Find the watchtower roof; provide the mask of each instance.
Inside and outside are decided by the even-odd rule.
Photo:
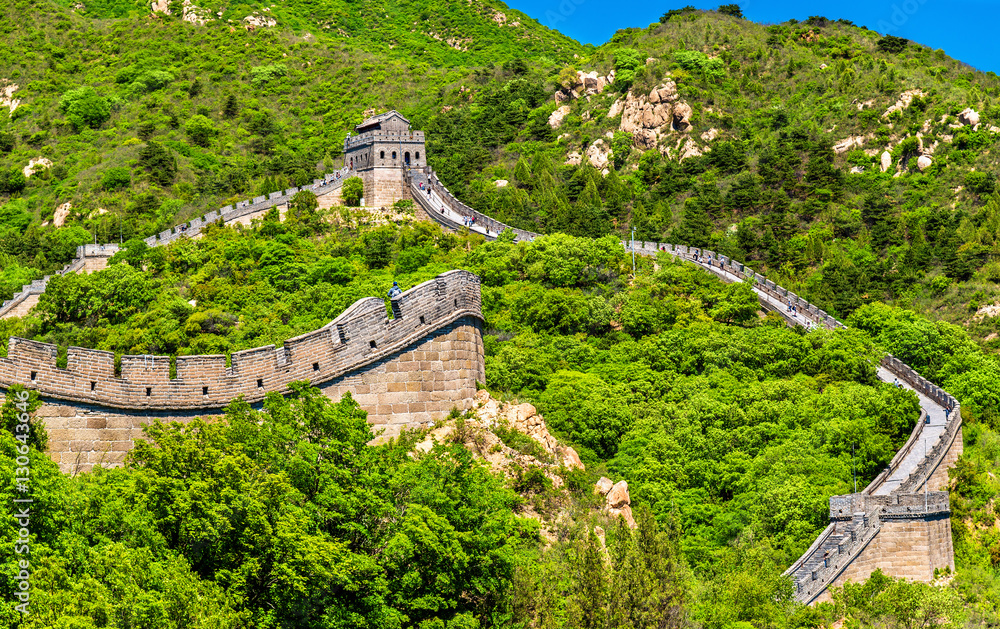
[[[389,111],[369,118],[354,128],[359,133],[381,129],[383,128],[384,123],[396,118],[408,127],[411,122],[398,112],[394,110]]]

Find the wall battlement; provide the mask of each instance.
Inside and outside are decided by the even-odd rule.
[[[113,352],[70,347],[67,351],[67,368],[57,368],[58,348],[54,345],[11,337],[7,357],[0,359],[0,389],[20,382],[47,397],[136,410],[218,409],[241,395],[250,402],[260,402],[269,391],[288,392],[290,382],[307,379],[318,386],[400,350],[436,328],[443,327],[465,316],[482,319],[478,277],[466,271],[452,271],[403,293],[393,304],[395,319],[387,318],[384,300],[376,298],[361,299],[325,327],[286,341],[281,349],[272,345],[233,353],[228,367],[225,355],[176,357],[175,377],[171,378],[171,357],[123,355],[117,376]]]
[[[405,292],[392,302],[393,319],[388,317],[384,300],[376,298],[361,299],[324,327],[284,342],[283,347],[267,346],[234,353],[227,367],[225,356],[177,356],[172,379],[170,356],[123,356],[117,375],[113,352],[69,347],[64,369],[57,366],[58,348],[54,345],[12,337],[6,358],[0,358],[0,390],[19,383],[39,392],[44,403],[38,414],[50,433],[49,455],[66,471],[88,470],[95,465],[118,465],[137,439],[142,438],[142,426],[153,418],[187,421],[197,416],[217,415],[233,400],[241,396],[251,403],[260,403],[268,392],[288,393],[291,382],[307,380],[334,400],[349,392],[369,414],[369,421],[388,438],[397,435],[402,428],[426,425],[448,413],[453,408],[468,409],[476,390],[476,383],[484,380],[480,279],[467,271],[450,271]]]

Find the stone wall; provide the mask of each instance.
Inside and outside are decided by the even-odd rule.
[[[922,519],[910,519],[888,520],[882,523],[879,531],[831,585],[839,587],[849,581],[856,582],[865,581],[877,568],[894,577],[926,582],[933,580],[935,570],[947,568],[954,570],[953,552],[949,513],[945,512],[931,515]],[[828,587],[813,602],[831,601]]]
[[[180,419],[217,414],[233,399],[242,395],[249,403],[260,403],[268,392],[288,393],[290,382],[308,380],[336,399],[349,390],[369,414],[371,423],[386,427],[385,436],[395,436],[403,426],[417,426],[441,417],[453,407],[468,408],[476,389],[476,382],[484,380],[480,289],[478,277],[465,271],[451,271],[407,291],[392,302],[393,319],[388,317],[384,300],[376,298],[361,299],[324,328],[286,341],[283,347],[268,346],[234,353],[227,364],[226,356],[122,356],[117,372],[113,353],[69,347],[66,368],[57,367],[57,346],[12,337],[6,358],[0,358],[0,390],[19,383],[38,391],[46,402],[40,414],[54,431],[51,455],[63,466],[80,465],[83,470],[102,461],[118,463],[127,443],[133,442],[146,418],[156,416]]]

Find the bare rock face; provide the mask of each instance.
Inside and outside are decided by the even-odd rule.
[[[699,147],[693,139],[689,137],[684,143],[682,148],[679,149],[679,160],[682,161],[690,157],[697,157],[703,155],[703,151]]]
[[[57,207],[54,213],[53,224],[56,227],[62,227],[69,215],[72,208],[72,202],[66,202]]]
[[[690,119],[693,112],[691,106],[683,102],[679,102],[674,106],[673,113],[673,123],[672,128],[676,131],[687,131],[691,128]]]
[[[622,113],[624,109],[624,103],[623,99],[617,99],[611,106],[607,115],[608,118],[612,118],[616,117]]]
[[[630,505],[625,505],[619,509],[612,508],[608,510],[609,515],[613,516],[618,516],[624,518],[629,528],[633,529],[637,528],[637,524],[634,519]]]
[[[601,76],[596,70],[589,72],[577,71],[576,80],[572,84],[565,87],[555,93],[555,99],[557,103],[559,102],[601,94],[607,86],[613,83],[614,74],[613,70],[608,76]]]
[[[151,4],[151,11],[154,13],[161,13],[165,15],[171,15],[171,12],[170,8],[171,0],[154,0]]]
[[[575,449],[569,446],[566,446],[559,449],[559,452],[564,465],[569,469],[586,469]]]
[[[619,509],[626,505],[630,505],[630,498],[628,490],[628,482],[623,480],[615,484],[607,495],[607,504],[609,508],[615,508]]]
[[[888,151],[884,151],[881,155],[880,160],[881,172],[886,172],[890,167],[892,163],[892,157]]]
[[[550,116],[548,120],[548,123],[551,128],[556,129],[560,128],[564,119],[571,111],[571,107],[568,105],[564,105],[555,110]]]
[[[49,159],[42,157],[38,157],[34,158],[31,158],[26,166],[22,170],[23,175],[27,178],[29,178],[36,172],[52,168],[53,164]]]
[[[273,27],[277,24],[276,20],[271,17],[258,12],[256,12],[248,16],[243,19],[244,27],[249,31],[253,31],[258,28]]]
[[[835,143],[833,147],[835,154],[841,154],[853,149],[863,147],[868,140],[874,137],[871,133],[867,135],[855,136],[849,136]]]
[[[900,94],[899,99],[882,114],[883,118],[887,117],[894,112],[903,110],[909,107],[915,97],[925,98],[928,95],[920,89],[911,89]]]
[[[586,153],[589,163],[597,169],[604,169],[608,164],[612,153],[609,147],[605,143],[603,139],[598,139],[589,146]]]
[[[211,20],[211,11],[196,6],[189,0],[184,0],[183,5],[182,20],[199,25],[204,25]],[[276,24],[272,18],[270,26]]]
[[[497,188],[502,188],[508,186],[510,181],[501,179],[494,182]]]
[[[932,165],[932,160],[929,156],[925,155],[921,155],[917,161],[917,166],[920,171],[924,171]]]
[[[701,140],[707,143],[712,141],[719,136],[719,132],[717,128],[712,128],[707,131],[701,134]]]
[[[980,124],[980,115],[973,108],[967,108],[959,113],[958,116],[959,121],[966,125],[974,127]]]
[[[5,79],[0,79],[0,107],[5,107],[9,108],[9,113],[12,115],[19,105],[21,101],[13,98],[14,93],[19,89],[19,86]]]
[[[614,517],[621,517],[625,519],[627,525],[633,529],[637,526],[632,513],[630,505],[630,499],[627,482],[623,480],[612,486],[610,490],[606,492],[606,507],[608,514]],[[595,487],[595,492],[605,493],[602,489],[612,482],[603,476]]]
[[[605,496],[611,491],[614,486],[613,481],[606,477],[601,477],[595,485],[594,489],[594,493],[598,493]]]
[[[663,85],[655,88],[647,95],[637,95],[629,91],[624,101],[616,101],[609,112],[609,117],[614,117],[621,111],[622,116],[620,130],[633,134],[634,145],[641,150],[648,150],[656,148],[665,135],[673,131],[687,131],[691,128],[690,119],[693,111],[688,104],[678,100],[676,84],[669,80]]]
[[[561,446],[549,432],[542,416],[538,414],[536,408],[528,403],[517,405],[500,403],[490,397],[486,391],[479,391],[475,398],[477,405],[476,418],[483,426],[490,428],[499,424],[505,424],[537,441],[547,453],[553,455],[558,465],[563,465],[571,469],[583,469],[583,465],[574,449],[567,446]]]
[[[582,162],[582,157],[580,153],[575,151],[568,154],[565,163],[567,165],[580,165]]]

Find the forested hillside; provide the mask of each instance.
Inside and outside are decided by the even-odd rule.
[[[260,410],[236,400],[219,421],[154,427],[123,468],[66,477],[44,456],[45,430],[31,433],[38,519],[33,519],[36,613],[22,627],[398,627],[403,628],[814,627],[844,620],[844,626],[995,626],[1000,624],[1000,539],[996,503],[1000,457],[1000,292],[998,163],[1000,80],[925,47],[822,16],[763,27],[726,12],[674,9],[649,27],[622,30],[601,47],[583,46],[498,2],[161,3],[94,1],[0,0],[0,299],[68,262],[83,242],[124,243],[104,272],[54,277],[28,317],[0,320],[0,354],[12,335],[55,343],[63,366],[70,345],[127,354],[225,354],[287,340],[326,324],[360,297],[383,296],[394,279],[405,289],[459,267],[482,277],[486,383],[494,398],[534,403],[555,436],[578,451],[586,469],[503,477],[489,473],[481,452],[458,437],[421,451],[422,431],[373,447],[363,411],[351,399],[329,402],[304,383],[287,399],[272,395]],[[959,398],[967,449],[951,477],[956,570],[931,586],[874,578],[835,592],[834,603],[806,609],[792,601],[791,582],[780,575],[828,523],[827,500],[875,478],[918,421],[915,395],[877,381],[873,365],[890,352]],[[547,235],[516,244],[507,232],[494,242],[415,220],[408,201],[387,214],[303,205],[282,221],[275,210],[248,227],[209,226],[201,238],[148,249],[140,239],[222,205],[307,182],[342,165],[342,141],[367,112],[398,109],[427,134],[428,161],[458,198],[501,221]],[[739,259],[841,318],[851,329],[806,331],[760,313],[754,293],[668,258],[630,260],[618,242],[634,228],[637,238],[704,246]],[[639,527],[633,532],[602,512],[592,487],[602,475],[628,481]],[[17,443],[6,429],[0,437],[0,496],[9,504]],[[13,627],[14,559],[2,556],[0,620]],[[5,428],[16,424],[12,390],[2,411]],[[469,418],[457,412],[442,422],[461,434]],[[507,442],[534,453],[530,439],[502,431]]]

